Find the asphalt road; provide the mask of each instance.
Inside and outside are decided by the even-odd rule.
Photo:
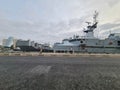
[[[88,57],[77,56],[79,57],[59,56],[1,56],[0,59],[0,90],[120,90],[120,57],[106,57],[108,56],[103,57],[87,56]]]

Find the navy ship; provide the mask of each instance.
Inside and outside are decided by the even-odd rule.
[[[17,40],[16,44],[17,45],[15,46],[20,48],[20,51],[27,51],[25,52],[34,51],[47,52],[52,52],[52,49],[49,44],[40,44],[30,40],[23,40],[19,39],[21,40]]]
[[[97,18],[98,16],[98,12],[95,11],[95,13],[93,17],[93,22],[85,22],[88,24],[86,28],[86,29],[83,30],[83,31],[85,34],[85,36],[75,36],[72,38],[64,39],[63,38],[62,43],[55,43],[53,46],[54,53],[55,52],[77,52],[81,53],[79,52],[96,53],[120,53],[120,33],[111,33],[107,38],[103,40],[95,37],[94,34],[94,30],[96,30],[98,22]]]

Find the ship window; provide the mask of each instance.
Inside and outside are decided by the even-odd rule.
[[[114,34],[111,34],[111,36],[114,36]]]
[[[118,46],[120,46],[120,41],[118,41]]]
[[[83,41],[80,41],[80,43],[83,43]]]

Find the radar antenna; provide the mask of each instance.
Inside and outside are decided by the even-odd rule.
[[[89,25],[92,23],[90,22],[85,22]]]

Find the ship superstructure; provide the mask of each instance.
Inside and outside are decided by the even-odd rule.
[[[103,40],[95,37],[94,36],[94,31],[97,27],[98,21],[97,19],[98,15],[98,14],[95,10],[95,13],[93,17],[93,21],[92,23],[90,22],[85,22],[88,24],[87,28],[82,31],[85,33],[85,36],[79,37],[81,36],[74,36],[73,38],[65,39],[61,42],[63,43],[55,43],[53,47],[54,52],[81,52],[96,53],[120,53],[120,33],[112,33],[108,36],[109,37]]]
[[[40,51],[40,45],[39,44],[34,42],[35,41],[27,40],[23,40],[19,39],[18,41],[17,39],[16,46],[20,48],[21,51]]]
[[[23,40],[19,39],[18,41],[17,39],[16,46],[17,47],[19,47],[21,51],[37,51],[48,52],[52,52],[52,49],[49,44],[41,44],[34,42],[36,41],[27,40]]]

